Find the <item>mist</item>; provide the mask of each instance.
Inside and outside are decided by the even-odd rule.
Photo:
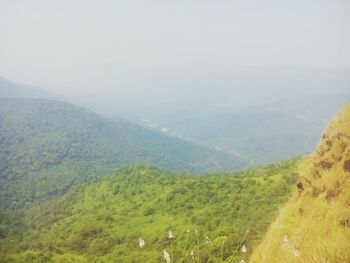
[[[348,26],[350,22],[350,4],[343,0],[330,1],[239,1],[130,1],[126,2],[118,1],[9,1],[3,0],[0,4],[0,75],[14,81],[41,87],[80,104],[89,105],[102,112],[119,115],[149,110],[166,111],[170,108],[192,107],[204,105],[232,107],[241,105],[265,103],[271,101],[320,93],[347,92],[350,82],[349,72],[350,60],[350,37]]]

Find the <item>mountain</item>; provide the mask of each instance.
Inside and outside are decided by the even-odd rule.
[[[350,111],[350,105],[347,105],[330,124],[323,136],[315,154],[304,163],[300,171],[301,176],[299,177],[298,188],[280,213],[279,216],[270,228],[264,239],[252,256],[251,263],[307,262],[332,262],[337,263],[350,262],[349,246],[350,234]]]
[[[36,87],[28,85],[16,83],[6,79],[0,76],[0,97],[19,98],[39,98],[54,99],[58,99],[58,96],[55,95],[43,89]]]
[[[117,167],[134,162],[146,162],[173,171],[182,171],[190,173],[231,170],[242,168],[245,164],[232,155],[214,150],[143,128],[122,120],[116,121],[109,120],[89,111],[71,104],[52,100],[0,98],[0,204],[22,205],[27,201],[36,200],[43,197],[60,194],[76,183],[99,176],[112,174]]]
[[[10,228],[6,228],[6,219],[0,227],[3,237],[0,241],[0,255],[7,262],[162,262],[163,248],[169,252],[172,262],[237,262],[245,255],[239,251],[243,244],[247,247],[249,255],[252,248],[264,234],[279,208],[286,200],[296,180],[299,160],[291,160],[280,163],[242,172],[214,174],[196,177],[180,174],[169,173],[147,165],[129,165],[117,171],[115,175],[94,180],[67,192],[63,196],[50,201],[37,203],[26,210],[22,217],[24,226],[15,225],[15,229],[22,229],[20,234],[16,235]],[[145,249],[140,249],[137,238],[142,238],[145,242]],[[168,230],[172,231],[173,239],[168,238]]]
[[[230,78],[234,83],[222,81],[225,85],[215,90],[215,94],[205,95],[210,98],[220,96],[210,103],[206,98],[191,103],[186,99],[194,98],[198,100],[197,96],[203,96],[199,89],[193,94],[189,93],[177,103],[171,103],[167,100],[152,104],[152,100],[143,98],[147,95],[135,93],[131,102],[126,105],[113,95],[101,102],[98,98],[88,102],[86,97],[61,99],[43,90],[26,85],[19,84],[0,78],[0,97],[17,97],[48,98],[59,100],[69,101],[97,112],[104,112],[105,116],[113,116],[117,114],[139,125],[167,135],[191,142],[232,155],[252,166],[270,163],[294,157],[311,153],[317,145],[319,137],[324,127],[341,106],[350,100],[350,94],[347,87],[350,80],[348,68],[332,70],[305,70],[289,68],[290,69],[272,69],[265,71],[254,69],[242,69],[238,72],[221,76],[224,79]],[[230,85],[240,90],[244,86],[248,97],[264,97],[274,99],[276,94],[280,100],[263,104],[251,104],[244,106],[238,106],[237,102],[224,101],[226,97],[235,98],[240,98],[244,92],[237,94],[229,89]],[[196,77],[209,78],[208,83],[215,84],[209,73],[204,76],[200,74]],[[109,101],[113,106],[106,112],[102,109]],[[283,95],[281,85],[287,85],[288,93]],[[175,78],[172,84],[185,85],[186,82],[178,82]],[[200,85],[203,81],[191,83],[193,86]],[[140,100],[151,104],[143,105]],[[120,117],[116,117],[116,121],[120,122]]]
[[[173,113],[185,110],[190,116],[198,111],[204,111],[221,108],[226,109],[238,108],[251,105],[268,104],[278,101],[295,100],[302,98],[310,98],[322,94],[340,94],[349,93],[350,77],[350,67],[329,68],[311,67],[290,67],[286,66],[268,67],[255,67],[245,66],[231,67],[227,65],[212,65],[208,67],[203,65],[199,67],[166,68],[160,69],[151,68],[144,72],[131,72],[127,70],[120,69],[109,76],[109,80],[113,82],[113,87],[120,87],[124,92],[114,94],[117,96],[99,96],[100,94],[87,95],[83,96],[95,104],[100,106],[110,113],[116,112],[125,118],[138,117],[158,120],[162,116],[169,116]],[[101,80],[95,81],[95,86],[101,86]],[[114,92],[110,90],[110,95]],[[128,103],[132,99],[133,103]],[[109,84],[108,80],[105,84]]]
[[[253,165],[264,164],[311,153],[317,145],[318,139],[324,128],[342,105],[350,100],[350,93],[339,94],[333,93],[312,95],[296,99],[287,99],[266,104],[235,107],[227,107],[210,105],[202,106],[185,107],[181,110],[153,112],[139,118],[133,117],[140,124],[152,129],[158,130],[166,128],[167,133],[180,138],[184,138],[205,146],[235,154]]]

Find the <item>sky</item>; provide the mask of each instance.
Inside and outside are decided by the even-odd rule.
[[[126,1],[90,0],[0,0],[0,75],[15,81],[43,87],[58,94],[83,100],[121,104],[140,104],[144,101],[168,103],[169,97],[183,100],[197,93],[212,95],[221,86],[219,97],[238,97],[245,88],[240,79],[242,70],[249,78],[268,71],[264,87],[259,86],[259,78],[248,86],[254,86],[249,94],[269,92],[267,79],[271,80],[271,72],[279,72],[283,69],[288,69],[288,76],[293,75],[297,67],[299,76],[323,74],[325,70],[329,73],[337,69],[350,67],[350,2],[345,0],[215,0],[180,0],[174,1],[162,0],[130,0]]]

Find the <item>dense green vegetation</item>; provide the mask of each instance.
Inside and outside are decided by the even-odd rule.
[[[91,112],[67,103],[49,100],[33,99],[11,99],[0,98],[0,207],[19,207],[34,200],[49,196],[55,196],[63,193],[73,185],[97,176],[110,175],[116,168],[129,163],[138,162],[145,162],[172,171],[185,171],[190,173],[229,170],[233,170],[243,167],[243,163],[231,155],[213,150],[142,128],[124,121],[111,121]]]
[[[3,262],[161,262],[163,249],[169,252],[171,259],[175,262],[237,262],[244,258],[246,259],[263,236],[268,226],[273,220],[279,208],[286,200],[297,177],[298,159],[246,171],[234,173],[215,174],[197,177],[189,176],[183,173],[173,174],[145,165],[130,165],[120,169],[115,175],[88,182],[81,186],[69,191],[63,196],[54,200],[38,203],[25,211],[23,217],[25,230],[21,231],[22,235],[4,234],[0,244]],[[144,239],[146,243],[142,250],[138,244],[138,238]],[[245,244],[249,253],[242,253],[241,248]],[[173,240],[168,238],[169,229],[174,234]]]
[[[28,99],[0,98],[0,263],[55,262],[164,262],[163,251],[169,253],[172,262],[238,262],[242,260],[256,262],[309,262],[313,261],[348,262],[349,214],[348,174],[350,170],[349,135],[349,108],[339,115],[322,138],[319,150],[300,167],[299,158],[239,172],[224,172],[246,167],[246,161],[254,160],[258,163],[299,151],[301,145],[289,148],[296,141],[305,139],[302,131],[308,130],[312,135],[324,120],[317,120],[309,126],[311,116],[288,108],[270,111],[270,106],[262,106],[241,115],[216,117],[214,123],[203,119],[202,146],[143,128],[120,119],[112,121],[71,104],[45,99]],[[0,79],[0,86],[7,88],[0,91],[0,97],[23,93],[27,88],[11,90],[12,84]],[[295,185],[297,177],[304,187],[297,189],[285,208],[281,210]],[[211,128],[215,138],[206,137],[205,133]],[[294,129],[300,117],[305,125]],[[279,216],[266,235],[267,228]],[[320,109],[315,101],[313,111]],[[285,122],[280,120],[291,116],[296,115]],[[252,136],[260,129],[258,139]],[[345,99],[336,97],[335,104]],[[220,148],[219,152],[205,146]],[[192,176],[197,173],[205,173],[201,176]],[[141,248],[140,239],[146,242]],[[319,231],[319,225],[327,231]],[[273,151],[277,144],[280,150]],[[249,155],[242,154],[242,149]],[[117,172],[111,176],[118,166]]]

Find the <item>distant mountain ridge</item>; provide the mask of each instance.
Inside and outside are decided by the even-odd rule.
[[[115,121],[119,122],[120,116],[148,129],[197,144],[212,149],[232,155],[250,165],[255,166],[311,153],[317,145],[318,138],[324,127],[340,107],[350,99],[350,93],[345,91],[348,78],[348,69],[339,70],[332,73],[328,72],[324,77],[325,85],[324,92],[317,95],[311,92],[303,97],[296,98],[294,97],[259,105],[236,106],[214,105],[199,105],[168,108],[164,111],[160,109],[155,110],[147,109],[138,114],[121,110],[107,116],[117,116]],[[45,98],[66,101],[44,90],[25,85],[19,84],[0,78],[0,97],[24,97]],[[97,112],[104,112],[92,103],[71,101]],[[310,75],[306,74],[305,77],[310,85],[314,81],[318,84],[317,75]],[[345,82],[333,94],[330,88],[332,81],[337,85],[341,83],[342,78]],[[299,76],[299,82],[295,84],[299,89],[298,95],[302,90],[300,86],[303,82],[303,78]],[[316,87],[312,85],[314,93]]]
[[[32,98],[53,99],[58,99],[59,97],[43,89],[34,86],[17,83],[9,80],[0,76],[0,97],[19,98]]]
[[[111,121],[85,109],[64,102],[42,99],[24,99],[0,98],[0,198],[2,204],[9,203],[17,204],[47,196],[55,195],[63,192],[71,186],[87,179],[109,174],[122,165],[135,162],[145,162],[172,171],[184,171],[190,173],[202,173],[215,171],[236,170],[245,167],[245,163],[231,155],[168,136],[137,126],[125,121]],[[19,196],[15,194],[20,193],[24,196]]]
[[[209,147],[236,154],[241,157],[252,165],[264,164],[313,152],[318,142],[318,139],[326,125],[344,103],[350,101],[350,93],[325,93],[296,99],[287,99],[260,105],[252,105],[236,107],[218,107],[212,106],[189,108],[169,113],[149,113],[149,117],[139,118],[138,123],[147,127],[158,130],[162,127],[166,127],[169,133],[180,138],[184,138]]]

